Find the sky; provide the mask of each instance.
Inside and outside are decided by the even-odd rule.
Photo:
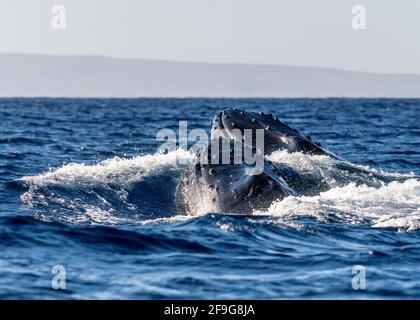
[[[115,57],[184,61],[318,66],[360,71],[387,73],[420,73],[420,0],[393,1],[389,0],[192,0],[0,0],[0,52],[82,55],[101,55]],[[56,5],[63,5],[66,10],[66,30],[54,30],[51,25],[52,16],[51,9]],[[356,5],[363,5],[366,9],[366,30],[356,30],[352,29],[352,8]]]

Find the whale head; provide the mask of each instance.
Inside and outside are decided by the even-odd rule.
[[[312,141],[311,137],[305,135],[301,133],[296,129],[271,114],[260,112],[250,112],[236,108],[234,109],[230,108],[216,114],[213,120],[211,132],[212,140],[217,139],[220,135],[224,138],[236,140],[239,138],[246,144],[251,147],[257,147],[266,155],[278,150],[286,150],[289,152],[302,152],[312,154],[330,154],[327,150],[323,149],[320,144]],[[263,132],[263,147],[258,147],[257,132]],[[248,137],[246,134],[247,131],[252,133],[252,138]]]
[[[204,202],[211,206],[207,210],[218,212],[248,214],[255,211],[267,209],[274,201],[296,194],[294,188],[300,185],[292,182],[301,178],[299,173],[283,165],[272,163],[264,157],[277,150],[285,150],[289,152],[302,152],[312,154],[330,154],[329,152],[291,126],[270,114],[251,112],[239,109],[230,108],[216,114],[211,124],[211,143],[197,152],[196,163],[190,166],[183,176],[177,190],[177,200],[189,213],[197,213],[196,207]]]

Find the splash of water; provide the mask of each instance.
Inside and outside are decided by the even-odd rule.
[[[255,214],[271,215],[284,220],[304,216],[311,216],[321,221],[325,222],[331,219],[347,223],[357,223],[368,222],[374,227],[391,227],[409,230],[415,230],[420,228],[420,181],[414,173],[405,174],[386,172],[359,165],[352,164],[321,155],[313,156],[301,153],[288,153],[284,151],[277,151],[268,157],[273,162],[289,165],[305,174],[312,174],[325,181],[330,189],[315,196],[302,196],[296,197],[290,196],[282,200],[274,202],[266,212],[255,212]]]
[[[185,165],[179,165],[179,159],[193,159],[188,151],[178,150],[167,154],[144,155],[129,159],[113,158],[94,165],[76,164],[68,164],[37,176],[25,177],[21,179],[29,188],[20,198],[29,207],[37,209],[36,216],[44,221],[59,220],[74,223],[90,223],[109,224],[132,223],[146,224],[181,221],[194,217],[179,213],[173,205],[175,189],[180,176],[185,169]],[[304,216],[312,216],[322,222],[335,221],[347,223],[369,223],[374,227],[392,227],[408,230],[420,229],[420,180],[413,174],[404,174],[384,172],[364,166],[351,164],[325,156],[312,156],[301,153],[288,153],[284,151],[276,151],[267,158],[276,163],[287,165],[304,174],[324,180],[330,190],[321,192],[314,196],[292,196],[276,201],[265,212],[255,212],[254,215],[268,215],[284,224],[287,220],[289,226],[295,226],[293,219]],[[196,202],[195,216],[215,211],[210,197],[204,191],[198,199],[189,199]]]
[[[31,208],[42,209],[34,214],[39,218],[46,221],[56,220],[74,223],[91,223],[108,224],[131,223],[141,222],[154,214],[159,217],[173,215],[174,208],[167,201],[171,196],[172,190],[177,178],[184,169],[185,165],[180,165],[181,160],[191,159],[192,155],[188,152],[181,149],[170,153],[139,156],[129,159],[124,159],[116,157],[91,165],[71,163],[54,170],[35,176],[26,176],[20,179],[28,187],[28,191],[21,195],[22,202]]]

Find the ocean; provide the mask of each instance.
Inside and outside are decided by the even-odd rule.
[[[0,104],[0,299],[394,299],[419,299],[420,292],[420,100],[411,99],[95,99],[3,98]],[[274,162],[285,163],[322,178],[329,188],[310,196],[292,196],[273,202],[268,210],[244,216],[214,211],[203,203],[197,213],[188,215],[179,212],[174,197],[178,181],[187,166],[178,160],[191,157],[187,149],[160,154],[156,134],[162,127],[178,131],[179,121],[188,121],[188,129],[209,129],[214,114],[228,107],[237,107],[252,111],[270,112],[322,143],[325,148],[371,173],[361,178],[340,169],[335,160],[326,156],[312,156],[300,153],[275,152],[269,158]],[[385,177],[386,182],[372,181],[377,174]]]

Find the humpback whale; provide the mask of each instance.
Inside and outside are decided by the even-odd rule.
[[[351,171],[356,170],[354,166],[322,147],[322,145],[271,114],[251,112],[239,109],[230,108],[216,114],[211,123],[211,138],[210,143],[197,151],[195,162],[191,164],[183,175],[177,187],[176,196],[177,206],[185,211],[193,214],[201,204],[202,198],[207,199],[214,210],[218,212],[241,214],[250,214],[256,210],[265,210],[276,200],[280,200],[291,195],[314,195],[329,188],[326,182],[309,174],[303,174],[292,167],[267,160],[267,156],[278,150],[284,150],[290,153],[299,152],[311,155],[326,155],[339,161],[341,169]],[[252,154],[256,162],[251,163],[244,158],[246,154]],[[263,143],[258,143],[257,130],[263,133]],[[242,148],[239,153],[235,147],[238,142]],[[259,164],[259,170],[256,169],[255,163]],[[254,134],[247,135],[247,130]],[[227,143],[228,148],[222,148]]]

